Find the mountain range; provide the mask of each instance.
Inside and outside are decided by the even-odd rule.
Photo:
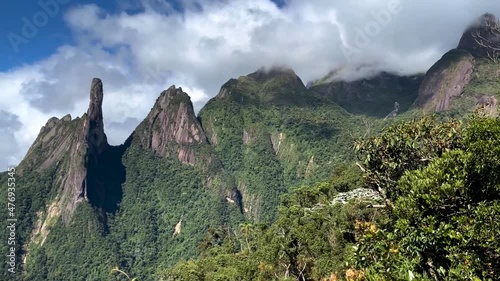
[[[201,251],[199,246],[212,229],[226,229],[229,234],[245,222],[271,224],[277,220],[280,200],[294,188],[309,186],[329,180],[343,170],[352,170],[356,155],[353,149],[355,140],[372,136],[389,126],[431,113],[440,117],[462,117],[480,108],[490,116],[496,116],[498,99],[500,95],[500,69],[495,59],[497,55],[487,42],[499,42],[500,35],[486,28],[497,22],[493,15],[486,14],[473,26],[466,30],[457,48],[449,51],[425,74],[402,76],[385,72],[355,81],[337,80],[335,69],[318,80],[306,84],[288,67],[262,68],[253,73],[226,82],[217,94],[196,114],[189,96],[182,88],[172,86],[161,93],[149,113],[122,145],[114,146],[108,144],[104,126],[103,102],[107,102],[103,82],[97,78],[91,80],[89,109],[82,117],[73,118],[69,115],[48,120],[24,158],[16,168],[18,226],[16,239],[18,280],[127,280],[111,278],[110,272],[115,266],[142,280],[158,280],[158,274],[184,260],[198,257]],[[6,205],[8,172],[0,174],[2,205]],[[3,279],[9,278],[6,262],[1,264]],[[1,237],[8,237],[7,229],[1,229]],[[347,192],[361,185],[338,191]],[[6,214],[1,213],[0,219],[7,220]],[[7,252],[7,244],[1,249]]]

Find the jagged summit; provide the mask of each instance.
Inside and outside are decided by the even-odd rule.
[[[89,105],[77,119],[68,115],[48,120],[20,167],[16,168],[16,185],[19,189],[16,200],[16,256],[20,256],[19,276],[27,280],[106,280],[110,278],[110,268],[117,268],[138,279],[173,277],[187,267],[180,260],[189,261],[209,251],[238,232],[242,223],[267,237],[287,223],[307,216],[319,224],[317,233],[331,234],[328,229],[337,227],[339,221],[328,212],[313,212],[316,205],[331,202],[337,192],[357,191],[364,183],[352,146],[356,139],[375,137],[381,129],[425,114],[415,106],[434,111],[448,110],[453,117],[466,113],[475,102],[494,116],[499,96],[498,65],[482,58],[474,58],[468,50],[458,49],[450,52],[427,73],[424,84],[421,76],[401,76],[396,73],[367,74],[370,65],[334,72],[306,88],[295,72],[287,67],[263,68],[227,82],[218,94],[196,116],[190,96],[175,84],[158,94],[148,114],[125,142],[118,146],[108,146],[103,119],[104,86],[99,78],[89,81]],[[208,271],[202,268],[206,260],[192,262],[203,270],[190,272],[206,279],[226,279],[235,276],[252,280],[257,271],[263,279],[285,275],[315,279],[336,279],[334,272],[344,267],[343,260],[329,268],[314,266],[330,259],[331,254],[342,253],[343,247],[357,239],[349,231],[355,220],[366,218],[364,209],[376,211],[383,206],[372,202],[353,202],[360,210],[348,207],[341,210],[358,214],[342,224],[348,227],[332,234],[345,238],[333,252],[324,252],[323,244],[329,248],[327,237],[320,237],[313,242],[324,240],[320,250],[312,253],[306,268],[296,262],[297,254],[292,253],[289,269],[280,267],[280,253],[265,252],[281,247],[278,242],[264,249],[256,249],[251,245],[266,243],[269,239],[252,240],[249,248],[223,257],[236,258],[242,254],[254,260],[248,253],[260,251],[268,256],[265,273],[244,265],[247,259],[229,265],[231,272],[215,267]],[[307,233],[308,225],[293,224],[285,230],[290,233]],[[7,204],[7,173],[0,173],[4,188],[3,204]],[[363,75],[360,79],[346,79],[351,73]],[[181,274],[180,279],[191,280],[193,275]],[[240,274],[239,269],[250,269],[248,276]],[[321,220],[324,216],[334,223],[326,225]],[[4,227],[3,237],[7,237],[10,230]],[[297,192],[289,193],[295,187],[303,187]],[[297,248],[295,242],[284,250]],[[250,224],[268,226],[252,228]]]
[[[98,78],[94,78],[91,83],[89,108],[88,109],[87,114],[89,122],[88,133],[87,137],[90,144],[96,147],[97,151],[100,153],[108,146],[107,139],[104,129],[103,115],[102,108],[104,92],[103,91],[103,85],[102,81]]]
[[[26,156],[22,164],[39,164],[39,170],[45,170],[61,159],[63,153],[67,151],[71,135],[75,135],[77,127],[78,133],[77,141],[86,143],[88,142],[97,147],[99,151],[104,150],[107,145],[107,139],[104,132],[102,108],[103,98],[103,89],[102,82],[99,78],[94,78],[90,88],[90,101],[87,113],[82,116],[74,119],[69,113],[60,119],[56,117],[51,117],[41,129],[39,134]],[[39,158],[31,154],[35,151],[47,156]],[[71,134],[69,130],[74,130]],[[42,164],[36,162],[42,161]]]
[[[194,165],[196,162],[196,152],[192,147],[206,142],[206,137],[201,125],[196,117],[191,100],[188,94],[183,92],[182,88],[177,88],[173,85],[161,93],[151,111],[146,118],[138,127],[135,132],[140,139],[142,146],[153,151],[161,157],[165,157],[172,156],[184,163]]]
[[[90,101],[89,108],[87,113],[89,116],[102,117],[102,113],[103,93],[103,85],[102,81],[98,78],[93,78],[92,83],[91,81],[90,97]]]
[[[445,111],[451,109],[451,100],[455,97],[461,96],[473,78],[477,68],[491,60],[496,62],[500,57],[500,25],[496,17],[492,14],[486,13],[477,19],[463,34],[457,48],[452,50],[447,53],[429,69],[420,87],[416,105],[428,111]],[[486,93],[474,93],[483,96]]]
[[[62,119],[62,120],[68,122],[66,121],[71,121],[72,120],[72,116],[69,114],[65,115]]]
[[[170,87],[160,93],[160,95],[157,100],[155,104],[155,106],[161,104],[167,105],[168,104],[174,99],[178,99],[180,101],[191,103],[191,100],[189,95],[183,91],[182,87],[176,87],[175,85],[171,85]]]
[[[495,15],[488,13],[486,13],[476,20],[471,27],[468,28],[464,33],[457,48],[468,50],[475,58],[492,58],[493,52],[500,47],[500,25]]]
[[[26,170],[35,169],[39,172],[54,170],[58,174],[56,188],[60,190],[58,200],[55,204],[53,216],[57,217],[61,215],[64,222],[69,223],[78,204],[83,200],[88,200],[89,186],[95,184],[88,179],[88,168],[97,166],[99,157],[109,146],[104,132],[102,108],[103,98],[103,88],[101,79],[96,78],[91,82],[90,93],[90,101],[87,113],[80,118],[73,119],[69,114],[60,119],[55,117],[51,118],[41,130],[39,135],[31,147],[26,156],[20,165],[20,170]]]

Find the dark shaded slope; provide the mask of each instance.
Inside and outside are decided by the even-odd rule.
[[[422,76],[399,76],[387,73],[382,73],[373,77],[350,82],[341,81],[321,82],[331,80],[328,76],[319,81],[313,83],[310,90],[318,93],[339,105],[349,112],[354,114],[378,117],[386,117],[395,107],[395,103],[399,104],[399,113],[407,111],[413,104],[417,96],[419,87],[422,80]]]

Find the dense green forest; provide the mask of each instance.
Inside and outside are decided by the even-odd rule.
[[[243,106],[234,100],[217,97],[200,114],[203,125],[213,131],[206,136],[212,142],[196,147],[202,157],[210,159],[210,164],[185,165],[176,159],[161,157],[142,146],[137,130],[123,146],[112,147],[102,155],[94,176],[104,185],[113,188],[114,192],[105,206],[94,206],[91,201],[79,204],[69,225],[57,217],[58,181],[68,158],[43,173],[28,170],[16,175],[20,193],[16,207],[19,220],[17,256],[28,261],[17,264],[18,280],[184,280],[451,280],[496,280],[499,275],[500,246],[498,242],[500,225],[496,218],[500,211],[500,157],[500,120],[485,113],[481,109],[465,118],[453,119],[448,114],[424,115],[416,108],[392,119],[384,120],[362,116],[353,116],[329,101],[320,106],[263,105]],[[250,214],[245,211],[256,201],[243,201],[250,196],[265,199],[258,212]],[[6,198],[8,173],[2,173],[2,198]],[[284,135],[277,151],[275,136]],[[318,163],[312,166],[307,163],[312,154]],[[241,182],[248,183],[249,189],[241,189]],[[240,136],[248,132],[249,142]],[[3,273],[7,272],[7,264],[2,264]],[[2,235],[7,236],[7,229],[1,229]],[[212,134],[217,135],[216,145]]]
[[[417,117],[411,112],[383,130],[366,136],[353,137],[349,147],[343,148],[354,156],[352,161],[339,161],[331,168],[330,178],[311,184],[306,180],[290,189],[272,193],[280,202],[274,217],[258,220],[244,214],[239,205],[225,201],[223,183],[206,184],[206,171],[196,166],[187,166],[174,159],[162,158],[141,147],[133,136],[124,146],[113,148],[103,165],[110,165],[118,157],[123,166],[109,173],[115,176],[102,182],[123,181],[119,204],[116,209],[103,210],[88,204],[79,205],[70,224],[66,226],[61,220],[51,221],[50,235],[44,237],[43,227],[34,237],[30,225],[37,225],[37,219],[50,215],[39,210],[52,204],[58,193],[53,188],[57,171],[18,175],[18,186],[22,186],[24,195],[19,197],[17,206],[20,222],[18,244],[29,246],[27,269],[19,280],[175,280],[492,280],[496,280],[500,266],[499,224],[500,202],[500,122],[498,118],[484,116],[479,112],[464,119],[451,119],[442,115]],[[259,158],[259,147],[272,149],[272,143],[255,143],[242,149],[247,163],[264,163],[269,171],[285,171],[279,159],[275,160],[276,169],[270,169],[269,158]],[[241,165],[249,170],[248,179],[259,180],[259,174],[251,174],[251,166]],[[269,174],[268,179],[283,181],[281,177]],[[20,248],[17,255],[26,256],[26,248]],[[5,184],[8,175],[4,172],[0,177]],[[217,179],[230,184],[235,179]],[[263,199],[271,196],[262,191]]]
[[[121,146],[109,145],[104,129],[102,106],[104,95],[102,80],[96,78],[92,80],[89,110],[79,118],[51,118],[43,128],[22,162],[11,172],[0,173],[0,205],[8,207],[9,183],[15,178],[16,189],[15,216],[17,220],[15,233],[16,275],[8,273],[9,263],[0,263],[0,280],[191,281],[333,281],[424,280],[435,281],[468,280],[500,280],[500,122],[497,102],[500,97],[500,66],[495,58],[486,57],[473,48],[457,48],[445,54],[426,74],[405,77],[385,72],[352,82],[332,80],[334,72],[306,86],[290,67],[274,67],[229,80],[211,100],[196,114],[188,93],[173,86],[162,92],[150,112]],[[0,227],[0,236],[8,237],[13,231]],[[0,220],[7,222],[9,213],[0,211]],[[0,247],[4,254],[11,250],[4,242]]]
[[[277,220],[272,225],[245,223],[235,232],[223,228],[211,229],[200,246],[203,250],[200,258],[179,263],[174,268],[163,272],[163,280],[498,280],[500,264],[500,222],[496,219],[500,211],[500,119],[482,118],[476,116],[464,121],[452,120],[444,122],[428,117],[403,123],[385,130],[379,135],[356,143],[355,147],[361,159],[358,167],[343,167],[332,180],[295,189],[282,199]],[[333,203],[340,192],[348,191],[361,186],[375,189],[385,195],[382,203],[363,198],[354,199],[345,204]]]

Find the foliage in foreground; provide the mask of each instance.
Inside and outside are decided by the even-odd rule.
[[[361,239],[356,243],[354,261],[354,266],[365,271],[370,280],[404,280],[408,279],[451,280],[497,280],[500,275],[500,222],[497,218],[500,212],[500,119],[473,119],[468,126],[463,129],[462,135],[458,140],[460,148],[447,150],[441,156],[420,169],[405,173],[396,186],[398,196],[394,196],[394,208],[388,210],[389,220],[379,226],[376,232],[363,234]]]
[[[279,209],[277,221],[271,225],[262,225],[242,224],[236,234],[226,230],[211,230],[201,246],[205,249],[200,259],[180,263],[175,267],[163,274],[163,280],[302,280],[319,280],[335,271],[341,271],[347,254],[347,250],[355,231],[354,225],[348,222],[359,220],[368,220],[377,215],[370,210],[361,208],[357,205],[329,205],[329,198],[336,193],[336,188],[341,181],[321,183],[313,187],[301,188],[284,197],[282,205]]]
[[[500,212],[500,119],[473,117],[464,124],[454,120],[442,123],[432,118],[426,117],[387,129],[380,135],[356,144],[362,163],[364,183],[352,176],[353,172],[340,174],[332,181],[298,189],[283,198],[277,221],[270,226],[243,224],[237,234],[227,230],[211,230],[202,244],[203,254],[199,259],[179,263],[174,268],[162,272],[163,280],[497,280],[500,275],[500,222],[497,218]],[[370,208],[369,204],[357,201],[345,205],[329,203],[338,191],[345,191],[363,184],[382,192],[387,198],[385,208]]]

